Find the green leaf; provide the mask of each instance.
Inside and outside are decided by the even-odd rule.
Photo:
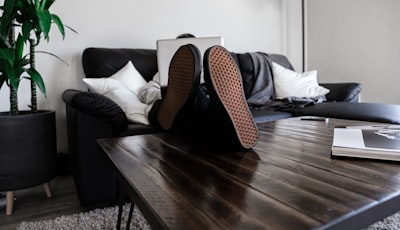
[[[38,19],[39,27],[40,31],[42,31],[46,39],[48,39],[48,35],[51,27],[51,16],[49,12],[50,11],[37,9],[36,11]]]
[[[13,49],[9,48],[4,48],[0,49],[0,59],[6,61],[11,65],[14,63],[15,58],[15,54]]]
[[[12,0],[4,0],[3,9],[3,13],[8,13],[12,12],[13,9],[18,1]]]
[[[76,34],[79,34],[76,30],[71,27],[67,25],[65,25],[63,26],[67,28]]]
[[[51,6],[55,1],[56,0],[47,0],[46,5],[45,3],[44,9],[49,9]]]
[[[13,0],[4,0],[3,9],[3,13],[1,17],[0,18],[0,32],[2,35],[3,36],[7,37],[9,31],[13,21],[17,14],[16,3],[19,1]]]
[[[27,7],[29,4],[30,6],[31,1],[29,0],[16,0],[15,3],[18,8]]]
[[[1,76],[0,74],[0,89],[1,89],[3,85],[6,81],[7,79],[4,75],[3,73]]]
[[[41,0],[40,7],[41,10],[44,10],[46,5],[47,0]]]
[[[69,64],[61,58],[54,54],[46,51],[36,51],[36,53],[42,53],[47,54],[54,57],[65,64],[67,66],[69,66]]]
[[[33,29],[34,25],[33,22],[29,21],[27,21],[22,24],[22,34],[25,41],[27,41],[29,39],[31,32],[34,28]]]
[[[8,40],[8,36],[6,35],[4,35],[0,33],[0,47],[2,48],[6,48],[11,46]]]
[[[65,29],[63,24],[60,18],[55,14],[51,14],[51,18],[52,20],[57,26],[61,34],[63,39],[65,38]]]
[[[5,74],[6,74],[8,79],[9,79],[11,85],[16,89],[18,89],[19,85],[19,76],[17,77],[14,70],[13,66],[7,63],[7,64],[4,65]]]
[[[22,59],[24,48],[24,40],[22,35],[20,33],[19,35],[16,42],[15,49],[15,57],[18,61],[18,59]]]
[[[39,72],[36,70],[32,68],[30,68],[26,70],[26,71],[31,78],[31,79],[38,87],[44,96],[48,96],[46,94],[46,91],[45,84]]]
[[[26,54],[21,61],[21,66],[26,66],[30,64],[30,62],[29,57],[28,59]]]

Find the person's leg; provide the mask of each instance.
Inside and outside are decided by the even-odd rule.
[[[161,99],[157,99],[153,104],[148,114],[149,123],[153,126],[161,127],[159,122],[158,119],[158,113],[160,105],[162,100]]]
[[[197,47],[191,44],[187,44],[179,48],[174,55],[170,63],[168,83],[166,91],[159,105],[157,113],[157,118],[160,125],[164,130],[170,130],[174,123],[178,115],[184,108],[191,107],[196,96],[199,87],[201,67],[201,59],[200,52]]]
[[[206,50],[203,61],[204,77],[210,98],[210,106],[208,119],[210,123],[210,132],[219,133],[218,135],[222,136],[236,139],[241,147],[248,149],[255,146],[259,135],[258,130],[248,106],[244,93],[241,74],[239,69],[236,63],[228,51],[223,46],[214,46]]]

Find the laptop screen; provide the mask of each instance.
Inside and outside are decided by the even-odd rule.
[[[168,80],[168,75],[169,65],[172,58],[178,48],[183,45],[188,44],[192,44],[198,47],[202,58],[206,50],[210,47],[215,45],[219,45],[223,46],[223,37],[200,37],[196,38],[187,38],[169,39],[165,39],[157,40],[157,58],[158,68],[160,80],[160,86],[167,86]],[[201,82],[205,82],[202,76],[201,78]],[[201,61],[201,65],[203,64]]]

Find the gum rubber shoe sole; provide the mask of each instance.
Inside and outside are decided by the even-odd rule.
[[[248,106],[243,90],[241,75],[239,70],[235,62],[229,52],[223,47],[219,46],[210,47],[208,54],[208,65],[211,81],[215,91],[228,114],[232,122],[240,143],[246,149],[254,147],[257,142],[259,135],[258,130]]]
[[[180,47],[173,56],[170,63],[167,90],[164,98],[163,98],[157,115],[159,123],[164,130],[168,130],[171,128],[176,117],[179,112],[185,104],[190,96],[195,86],[195,81],[199,81],[200,71],[200,55],[198,49],[192,45],[186,45]]]

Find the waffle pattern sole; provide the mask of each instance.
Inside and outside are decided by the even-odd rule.
[[[245,148],[251,148],[256,144],[259,136],[258,130],[247,104],[247,102],[243,90],[241,75],[239,70],[235,62],[227,50],[220,46],[215,46],[209,49],[208,66],[210,74],[210,78],[216,93],[228,114],[232,122],[240,143]]]
[[[179,48],[174,55],[171,60],[169,69],[169,73],[168,84],[165,96],[162,101],[157,115],[159,123],[163,129],[168,130],[171,128],[174,121],[178,113],[182,108],[190,96],[192,90],[194,86],[195,76],[200,74],[200,66],[195,64],[201,61],[200,60],[196,60],[196,56],[191,48],[187,45]]]

